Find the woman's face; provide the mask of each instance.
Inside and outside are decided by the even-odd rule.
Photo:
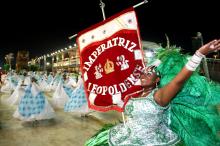
[[[143,87],[148,86],[152,86],[156,84],[159,80],[159,79],[156,73],[153,69],[152,67],[148,67],[146,70],[146,72],[142,74],[140,78],[141,82],[141,86]]]

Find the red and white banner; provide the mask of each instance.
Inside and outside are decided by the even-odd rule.
[[[77,41],[80,51],[80,57],[81,71],[84,82],[85,91],[88,102],[90,108],[101,111],[116,110],[122,112],[126,103],[131,96],[129,96],[143,89],[140,85],[140,74],[143,70],[144,66],[143,54],[140,37],[138,25],[135,12],[133,8],[130,8],[114,16],[83,31],[78,34]]]

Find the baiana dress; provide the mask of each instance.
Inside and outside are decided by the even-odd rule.
[[[70,98],[67,102],[64,107],[64,111],[67,112],[74,112],[85,113],[89,112],[88,104],[87,101],[85,93],[82,79],[80,78],[77,84],[77,86],[72,93],[71,97]]]
[[[44,92],[40,91],[38,85],[35,83],[31,83],[26,87],[24,96],[22,97],[17,109],[13,115],[13,117],[17,118],[23,121],[32,121],[39,120],[50,119],[55,117],[55,113],[53,109],[50,105],[43,93]]]
[[[139,98],[131,98],[128,102],[125,108],[125,114],[127,118],[125,124],[122,123],[117,125],[110,129],[105,131],[98,135],[102,135],[102,137],[95,137],[87,141],[86,145],[92,146],[97,144],[102,139],[105,141],[106,145],[117,146],[157,146],[174,145],[180,142],[180,139],[177,134],[172,131],[169,127],[168,122],[168,117],[163,114],[170,107],[161,107],[155,102],[153,98],[153,94],[156,89],[151,92],[148,96]],[[105,136],[101,134],[107,133]]]
[[[61,79],[52,97],[52,103],[53,107],[58,108],[64,108],[65,103],[69,100],[70,97],[72,92],[73,92],[73,88],[72,90],[71,88],[64,85],[64,81],[62,80]]]

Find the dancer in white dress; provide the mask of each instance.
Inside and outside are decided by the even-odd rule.
[[[52,105],[56,108],[64,108],[65,103],[68,101],[73,91],[73,89],[69,87],[68,88],[65,84],[66,79],[64,75],[63,78],[64,79],[61,79],[53,95],[52,100]]]
[[[55,113],[53,109],[45,97],[43,93],[39,88],[40,87],[36,84],[36,80],[32,78],[32,82],[26,87],[24,96],[22,97],[20,102],[14,114],[13,113],[13,117],[17,118],[23,121],[33,121],[38,120],[51,119],[55,117]]]
[[[88,103],[86,98],[84,89],[83,82],[82,78],[80,78],[77,83],[77,87],[76,88],[73,92],[72,95],[68,101],[65,105],[64,110],[66,112],[77,112],[83,114],[85,114],[89,112],[90,111],[88,107]]]

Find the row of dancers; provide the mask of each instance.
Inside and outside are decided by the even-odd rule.
[[[35,121],[55,118],[56,116],[54,109],[59,108],[57,109],[62,109],[66,112],[77,112],[85,115],[89,110],[87,102],[84,91],[83,81],[80,75],[76,76],[72,76],[68,74],[64,73],[58,73],[55,75],[51,74],[47,75],[46,74],[30,72],[21,74],[18,74],[11,72],[4,77],[3,84],[1,88],[1,92],[5,93],[10,96],[2,101],[4,104],[12,106],[17,106],[13,116],[14,117],[23,121]],[[52,96],[51,102],[49,102],[45,94],[47,93],[53,93]]]

